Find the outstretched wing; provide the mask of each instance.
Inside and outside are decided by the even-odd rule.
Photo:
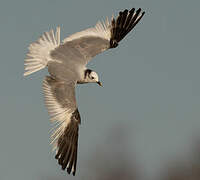
[[[122,12],[119,12],[118,18],[112,18],[110,23],[107,17],[106,22],[98,22],[96,26],[74,34],[68,37],[60,44],[60,29],[58,26],[55,33],[52,29],[50,32],[46,32],[34,43],[30,44],[29,49],[25,63],[25,76],[33,73],[48,66],[49,73],[53,76],[61,79],[65,79],[69,76],[74,79],[80,79],[80,72],[91,59],[98,54],[108,49],[117,47],[119,42],[130,32],[141,19],[144,14],[139,8],[136,12],[134,8],[129,11],[127,9]]]
[[[58,161],[64,171],[67,167],[67,171],[70,175],[71,171],[73,175],[75,175],[76,169],[77,156],[78,138],[78,131],[81,120],[79,112],[77,108],[75,96],[75,82],[66,82],[54,79],[47,75],[43,82],[43,88],[45,99],[45,103],[47,107],[51,120],[55,125],[52,136],[52,142],[57,152],[55,157]]]
[[[112,18],[110,23],[107,18],[105,23],[98,22],[95,27],[87,29],[83,31],[74,34],[66,38],[60,46],[51,51],[51,57],[54,59],[59,59],[62,63],[67,64],[71,62],[77,63],[81,65],[86,65],[93,57],[102,52],[110,48],[115,48],[118,44],[135,26],[140,20],[143,16],[145,12],[141,12],[141,9],[138,9],[136,12],[134,8],[129,11],[127,9],[122,12],[119,12],[117,19]]]

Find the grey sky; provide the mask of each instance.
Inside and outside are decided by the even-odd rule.
[[[84,179],[83,174],[88,171],[85,162],[98,144],[104,142],[106,135],[112,127],[119,123],[124,124],[131,133],[127,139],[137,156],[138,161],[145,171],[147,176],[153,176],[159,171],[159,167],[169,159],[176,155],[183,156],[188,153],[191,140],[199,135],[200,127],[200,85],[199,81],[200,73],[200,38],[199,34],[200,30],[199,14],[200,0],[194,0],[138,0],[134,1],[130,0],[75,0],[71,1],[65,0],[36,0],[32,1],[22,0],[0,0],[0,54],[1,59],[0,74],[1,89],[0,100],[0,112],[1,116],[0,135],[1,148],[0,159],[0,180],[20,180],[39,179],[44,175],[72,178],[61,171],[55,160],[49,144],[49,131],[51,127],[43,100],[41,84],[43,77],[47,74],[45,70],[34,74],[27,78],[23,78],[23,62],[29,43],[37,39],[43,32],[61,25],[61,39],[71,34],[94,25],[97,21],[113,14],[117,15],[119,10],[141,7],[146,13],[142,20],[130,34],[120,43],[119,47],[99,55],[88,66],[99,74],[105,88],[100,88],[96,85],[90,84],[77,87],[77,95],[79,107],[82,118],[82,124],[80,130],[77,176],[72,179]]]

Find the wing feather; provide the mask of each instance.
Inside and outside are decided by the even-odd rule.
[[[111,30],[110,48],[114,48],[117,47],[119,42],[130,32],[141,19],[145,13],[146,12],[142,12],[141,14],[141,8],[139,8],[136,12],[134,8],[132,8],[129,12],[127,9],[122,12],[119,12],[119,15],[115,21],[114,17],[111,22],[112,25]]]
[[[28,50],[29,48],[29,53],[28,51],[27,56],[24,63],[25,67],[24,77],[38,71],[46,67],[51,60],[52,60],[50,56],[49,55],[50,51],[54,50],[56,47],[60,45],[60,40],[57,38],[60,38],[60,33],[59,29],[61,29],[58,27],[55,33],[56,35],[55,37],[53,29],[48,32],[45,32],[37,41],[30,44]]]
[[[89,28],[85,30],[75,33],[68,37],[63,40],[63,43],[69,42],[83,37],[88,37],[86,36],[91,37],[91,36],[94,37],[98,37],[103,39],[107,39],[109,41],[111,36],[110,31],[110,24],[108,20],[107,20],[105,24],[104,21],[98,21],[96,25],[94,26],[96,27]]]
[[[59,80],[53,79],[52,77],[48,76],[44,79],[43,86],[45,101],[45,103],[49,112],[51,121],[56,124],[53,130],[53,134],[51,136],[53,147],[57,152],[55,157],[58,161],[64,171],[67,167],[67,171],[70,175],[71,171],[73,175],[75,175],[76,169],[77,154],[78,140],[78,133],[79,125],[81,120],[80,115],[76,106],[75,93],[75,83],[71,82],[67,83]]]

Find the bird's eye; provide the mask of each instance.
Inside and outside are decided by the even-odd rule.
[[[94,79],[94,77],[90,77],[93,79]]]

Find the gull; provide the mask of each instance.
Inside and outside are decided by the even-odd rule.
[[[51,121],[54,125],[53,131],[51,137],[51,141],[53,145],[53,148],[56,152],[56,158],[64,171],[66,168],[69,175],[72,171],[73,176],[76,173],[78,137],[79,126],[81,122],[81,118],[79,112],[76,101],[75,92],[75,88],[77,84],[90,83],[96,83],[101,86],[103,85],[99,80],[98,74],[94,71],[86,67],[89,61],[95,56],[103,51],[117,47],[119,42],[130,32],[141,19],[145,13],[140,8],[136,11],[133,7],[131,10],[120,11],[118,16],[116,19],[112,16],[110,21],[106,18],[105,22],[97,22],[96,26],[87,29],[76,33],[66,38],[60,43],[60,27],[57,27],[55,32],[52,30],[46,32],[36,41],[29,45],[28,52],[24,63],[25,69],[24,77],[25,76],[29,75],[46,67],[48,68],[49,76],[46,76],[43,81],[43,89],[45,102]]]

